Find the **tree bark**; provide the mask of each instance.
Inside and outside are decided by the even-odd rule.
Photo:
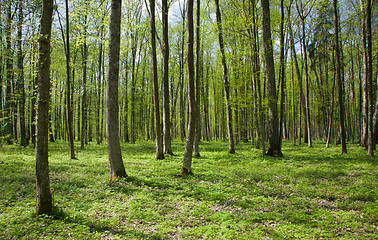
[[[13,73],[12,75],[13,64],[11,44],[11,32],[12,16],[12,12],[11,2],[8,2],[7,11],[7,17],[5,29],[6,45],[5,57],[6,65],[6,75],[5,104],[4,108],[5,126],[5,141],[7,145],[13,144],[13,137],[12,114],[11,109],[12,103],[12,99],[11,92],[12,94],[11,85],[12,79]]]
[[[111,9],[109,31],[108,79],[107,80],[107,94],[106,117],[106,123],[107,145],[110,169],[110,179],[111,181],[118,177],[126,177],[127,175],[124,166],[120,147],[119,130],[118,82],[119,82],[119,67],[120,45],[121,7],[121,0],[111,0]]]
[[[25,99],[24,76],[24,65],[23,63],[24,59],[22,45],[22,36],[23,14],[23,1],[19,0],[18,3],[19,18],[18,25],[18,39],[17,43],[18,47],[17,55],[18,63],[17,61],[18,69],[18,80],[17,84],[18,88],[18,101],[19,109],[20,133],[21,141],[20,144],[21,146],[26,147],[28,144],[28,140],[26,135],[25,112]]]
[[[164,153],[171,155],[173,154],[171,143],[171,132],[170,111],[170,107],[169,84],[169,49],[168,26],[168,12],[169,10],[167,0],[162,0],[162,11],[163,33],[163,74],[162,78],[163,82],[163,118],[164,148]]]
[[[333,0],[334,20],[334,37],[335,59],[335,76],[338,86],[339,113],[340,133],[341,146],[342,152],[341,150],[342,155],[347,153],[346,143],[345,122],[344,102],[343,89],[343,85],[344,85],[341,78],[341,65],[340,60],[339,37],[339,27],[338,6],[338,2],[337,0]]]
[[[280,140],[279,131],[278,113],[277,104],[278,99],[276,91],[275,75],[273,53],[273,49],[271,37],[270,12],[269,0],[261,0],[262,10],[262,18],[264,50],[265,54],[265,59],[267,70],[267,80],[268,102],[269,120],[268,124],[269,134],[269,146],[268,150],[267,155],[274,156],[282,156]]]
[[[49,119],[50,91],[50,44],[52,20],[53,8],[53,0],[43,0],[42,5],[42,13],[40,23],[39,52],[38,71],[38,79],[37,120],[36,143],[35,153],[36,157],[36,193],[37,197],[36,206],[36,215],[48,214],[52,214],[52,200],[50,188],[48,156],[48,141]]]
[[[369,96],[368,87],[368,56],[366,44],[367,44],[366,33],[366,13],[365,4],[363,0],[360,1],[361,4],[362,20],[362,41],[363,63],[364,69],[363,84],[362,82],[363,87],[362,108],[362,121],[361,138],[360,142],[361,146],[366,147],[368,147],[368,128],[369,130],[368,121],[368,113],[369,105],[368,94]]]
[[[223,78],[224,94],[226,107],[227,119],[227,125],[229,145],[229,153],[235,153],[234,138],[233,134],[232,119],[232,110],[229,101],[230,95],[229,90],[230,86],[228,78],[228,72],[224,48],[223,36],[222,25],[220,9],[219,4],[219,0],[215,0],[216,10],[216,17],[217,21],[218,33],[219,45],[222,59],[223,73]]]
[[[200,108],[200,84],[201,70],[200,43],[200,0],[197,0],[197,11],[196,15],[197,19],[196,26],[196,56],[195,77],[195,93],[196,115],[196,117],[197,115],[195,127],[196,126],[195,132],[194,147],[194,156],[196,157],[200,157],[200,151],[199,147],[201,136],[201,129]]]
[[[156,155],[155,159],[164,159],[163,142],[161,131],[160,117],[159,96],[159,91],[157,71],[157,67],[156,46],[156,39],[155,16],[155,0],[150,0],[150,11],[151,17],[150,15],[151,37],[151,41],[152,63],[152,69],[153,67],[152,74],[153,83],[154,101],[154,113],[155,123],[156,151]]]
[[[87,103],[88,103],[87,96],[87,56],[87,25],[88,12],[87,14],[88,8],[87,10],[88,1],[85,1],[86,8],[86,12],[84,18],[84,34],[82,54],[83,79],[83,89],[82,100],[81,109],[82,113],[81,124],[81,149],[85,149],[84,148],[87,143]]]
[[[66,72],[67,76],[66,83],[66,100],[67,128],[67,132],[70,150],[70,158],[72,159],[76,159],[74,147],[73,126],[73,114],[71,104],[71,78],[70,57],[70,49],[69,22],[69,13],[68,0],[65,1],[66,13]]]
[[[367,55],[367,71],[368,93],[368,99],[369,103],[368,108],[369,106],[368,113],[368,153],[369,157],[374,155],[375,145],[375,139],[373,125],[374,104],[373,101],[373,82],[372,73],[373,75],[372,66],[373,59],[372,56],[372,44],[371,17],[371,0],[367,0],[366,9],[366,25]]]
[[[194,40],[193,17],[193,0],[188,0],[187,5],[187,77],[188,91],[189,111],[189,115],[187,133],[186,143],[183,162],[181,173],[182,177],[186,177],[192,173],[192,169],[191,167],[192,161],[193,147],[195,134],[196,122],[196,116],[195,91],[195,81],[194,77],[195,72],[194,67]]]

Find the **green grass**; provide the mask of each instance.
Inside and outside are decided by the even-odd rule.
[[[176,155],[162,160],[154,160],[154,145],[151,141],[133,145],[127,144],[122,145],[124,163],[129,177],[110,184],[106,145],[91,144],[84,150],[77,150],[78,160],[69,160],[67,143],[54,143],[50,145],[50,175],[54,206],[54,216],[35,217],[35,166],[34,151],[31,147],[24,149],[17,146],[4,146],[0,151],[0,239],[274,239],[378,239],[378,178],[377,157],[366,157],[366,151],[359,147],[348,145],[348,155],[340,155],[340,147],[324,148],[324,144],[318,142],[311,148],[294,146],[288,142],[283,143],[284,158],[261,157],[261,153],[247,144],[237,144],[235,155],[227,154],[227,144],[223,142],[202,143],[201,148],[201,158],[193,160],[193,175],[184,180],[178,176],[181,167],[184,144],[175,141],[173,148]]]

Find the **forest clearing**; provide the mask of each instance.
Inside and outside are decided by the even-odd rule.
[[[60,142],[51,144],[50,152],[51,184],[53,195],[54,211],[51,216],[43,215],[35,219],[35,191],[34,152],[32,148],[25,149],[17,146],[8,146],[1,149],[0,166],[0,238],[5,239],[316,239],[376,239],[378,229],[378,207],[377,203],[378,175],[377,159],[366,155],[365,150],[357,145],[348,145],[349,155],[340,155],[338,147],[332,146],[326,150],[324,142],[315,142],[311,150],[306,146],[293,146],[291,142],[284,141],[283,147],[285,154],[284,158],[261,157],[261,152],[242,142],[236,145],[237,154],[228,154],[226,142],[205,142],[201,144],[202,156],[193,160],[193,175],[185,179],[179,177],[184,148],[184,144],[174,140],[173,146],[177,155],[154,161],[154,145],[150,142],[122,145],[123,156],[129,176],[109,184],[109,166],[105,144],[90,143],[85,151],[78,151],[78,160],[72,160],[67,156],[68,144]]]

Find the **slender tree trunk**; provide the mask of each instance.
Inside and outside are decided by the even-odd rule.
[[[223,76],[224,94],[226,107],[227,119],[228,141],[229,139],[229,153],[235,153],[234,138],[233,134],[232,119],[232,110],[229,101],[230,95],[229,90],[230,86],[228,78],[228,72],[224,48],[223,35],[222,26],[221,15],[220,11],[219,0],[215,0],[216,10],[216,14],[218,30],[218,35],[220,50],[222,56]]]
[[[332,128],[333,117],[334,105],[334,92],[336,80],[336,76],[335,63],[334,54],[332,54],[333,60],[334,71],[332,88],[331,91],[331,101],[329,117],[328,127],[327,134],[326,148],[328,148],[330,143],[331,134]]]
[[[368,87],[368,56],[366,44],[367,44],[366,34],[366,13],[365,4],[364,0],[361,0],[360,3],[361,3],[362,21],[362,40],[363,62],[364,70],[363,83],[363,87],[362,118],[362,122],[361,141],[360,145],[367,148],[368,146],[368,128],[369,130],[368,121],[368,113],[369,105],[368,94],[369,96]]]
[[[338,2],[337,0],[333,0],[334,20],[334,35],[335,57],[335,75],[338,86],[338,91],[339,109],[339,113],[340,131],[342,154],[346,154],[347,152],[346,144],[345,121],[344,105],[343,86],[343,82],[341,78],[341,65],[340,60],[339,37],[339,25],[338,20],[339,22],[338,11]]]
[[[26,147],[28,144],[28,140],[26,135],[25,114],[25,99],[24,76],[24,66],[23,61],[24,59],[22,45],[22,36],[23,14],[23,1],[19,0],[18,3],[19,16],[18,27],[18,43],[17,41],[18,48],[17,57],[18,61],[17,66],[18,64],[18,85],[17,83],[18,89],[18,98],[19,112],[20,128],[21,146],[22,146]]]
[[[280,69],[279,67],[280,73],[281,98],[280,105],[280,128],[279,132],[280,148],[282,148],[282,139],[284,135],[284,128],[285,122],[284,124],[285,116],[285,89],[286,79],[285,73],[286,69],[285,52],[285,42],[284,23],[285,19],[284,10],[284,0],[281,0],[281,12],[280,33]]]
[[[187,75],[189,110],[189,115],[187,133],[186,143],[183,162],[181,174],[184,178],[193,173],[191,168],[192,162],[193,147],[195,134],[196,124],[196,116],[195,91],[195,84],[194,53],[194,38],[193,15],[193,9],[194,5],[193,0],[188,0],[187,5]]]
[[[37,132],[35,153],[36,157],[36,193],[37,197],[36,206],[36,215],[48,214],[52,214],[52,198],[50,188],[48,156],[48,141],[49,119],[50,91],[50,44],[52,20],[53,8],[53,0],[43,0],[42,5],[42,13],[40,23],[39,53],[38,72],[38,85]]]
[[[101,127],[101,121],[99,120],[101,116],[100,114],[102,93],[101,95],[102,89],[102,72],[103,44],[103,18],[101,22],[102,24],[100,31],[100,40],[99,49],[98,68],[98,81],[96,85],[97,85],[97,103],[96,116],[98,120],[97,122],[96,120],[96,136],[97,144],[101,144],[102,140]]]
[[[305,96],[303,90],[302,80],[302,76],[300,70],[297,57],[295,46],[292,29],[291,23],[289,20],[289,28],[290,42],[291,50],[293,53],[293,57],[295,65],[296,72],[300,97],[300,102],[301,108],[299,109],[300,113],[300,115],[304,115],[304,141],[307,142],[308,137],[307,118],[306,111]],[[299,146],[300,144],[301,134],[301,130],[299,133]],[[299,121],[299,126],[301,129],[301,121]],[[302,113],[301,111],[302,108]]]
[[[6,78],[5,101],[5,106],[4,110],[5,114],[4,113],[5,119],[5,141],[7,145],[13,144],[13,133],[11,105],[12,105],[11,86],[12,79],[13,73],[12,74],[13,64],[11,44],[11,33],[12,13],[11,2],[8,2],[7,11],[7,17],[5,29],[6,45],[5,57],[6,65]]]
[[[169,54],[168,21],[168,13],[169,9],[168,7],[167,0],[162,0],[162,11],[163,33],[163,74],[162,78],[163,82],[163,122],[164,144],[164,153],[171,155],[173,155],[171,143],[171,132],[170,111],[170,107],[169,84]]]
[[[86,12],[84,17],[84,34],[82,55],[83,59],[82,61],[83,69],[83,89],[82,100],[81,109],[82,113],[81,124],[81,149],[84,149],[85,145],[86,143],[87,145],[87,102],[88,104],[87,95],[87,44],[87,23],[88,13]],[[85,1],[86,6],[86,10],[87,12],[88,11],[87,7],[88,1]]]
[[[185,24],[186,10],[185,6],[184,6],[181,12],[182,20],[182,36],[180,50],[179,70],[180,72],[180,114],[180,137],[182,142],[184,141],[185,137],[185,123],[186,117],[185,112],[184,91],[184,54],[185,34]]]
[[[71,79],[70,72],[71,74],[70,63],[70,43],[69,30],[69,13],[68,0],[65,1],[66,13],[66,72],[67,76],[66,83],[66,105],[67,123],[67,132],[70,150],[70,158],[72,159],[76,159],[74,147],[73,126],[73,114],[71,104]]]
[[[106,121],[107,146],[108,152],[110,171],[110,180],[112,181],[118,177],[126,177],[127,175],[123,163],[120,145],[119,132],[119,114],[118,93],[119,71],[120,42],[121,20],[121,0],[111,0],[111,9],[109,31],[109,44],[108,71],[107,88]]]
[[[273,53],[273,49],[271,37],[270,12],[269,0],[263,0],[261,1],[263,15],[262,16],[263,35],[264,45],[265,59],[267,70],[267,76],[268,103],[269,119],[268,125],[269,131],[269,147],[267,155],[274,156],[282,156],[280,140],[279,131],[278,113],[277,104],[278,99],[276,91],[275,75]]]
[[[368,93],[369,108],[368,111],[368,153],[369,157],[374,155],[375,145],[375,139],[373,125],[374,104],[373,101],[373,78],[372,64],[373,60],[372,55],[372,44],[371,17],[371,0],[367,0],[366,9],[366,25],[367,55],[367,71]]]
[[[161,129],[160,118],[159,95],[159,91],[157,71],[156,45],[156,39],[155,16],[155,0],[150,0],[150,13],[151,39],[152,62],[152,69],[153,67],[152,75],[153,81],[154,103],[154,113],[155,123],[156,151],[156,155],[155,159],[164,159],[163,142]]]
[[[197,0],[197,11],[196,15],[197,19],[196,26],[196,56],[195,77],[195,93],[196,115],[196,117],[197,115],[195,127],[196,126],[195,132],[194,147],[194,156],[196,157],[200,157],[200,151],[199,147],[201,136],[201,129],[200,108],[201,104],[200,103],[200,84],[201,70],[200,43],[200,0]]]

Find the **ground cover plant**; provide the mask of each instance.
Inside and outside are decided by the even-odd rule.
[[[106,145],[89,144],[86,149],[77,153],[79,160],[70,160],[68,154],[68,144],[60,142],[50,144],[50,175],[54,204],[54,215],[35,217],[35,165],[34,149],[15,146],[5,146],[0,149],[0,239],[7,239],[280,239],[312,239],[316,238],[335,239],[378,239],[378,205],[377,201],[378,177],[377,159],[366,155],[366,151],[356,145],[348,145],[348,155],[340,155],[339,147],[324,148],[324,143],[314,143],[314,147],[294,146],[286,141],[283,146],[284,158],[261,157],[261,150],[257,150],[246,144],[236,144],[236,154],[228,154],[227,142],[204,142],[201,146],[201,158],[194,159],[193,166],[194,175],[184,179],[178,176],[181,167],[184,143],[174,142],[175,156],[167,157],[163,160],[154,160],[154,143],[122,144],[124,162],[129,177],[109,184],[109,171]]]

